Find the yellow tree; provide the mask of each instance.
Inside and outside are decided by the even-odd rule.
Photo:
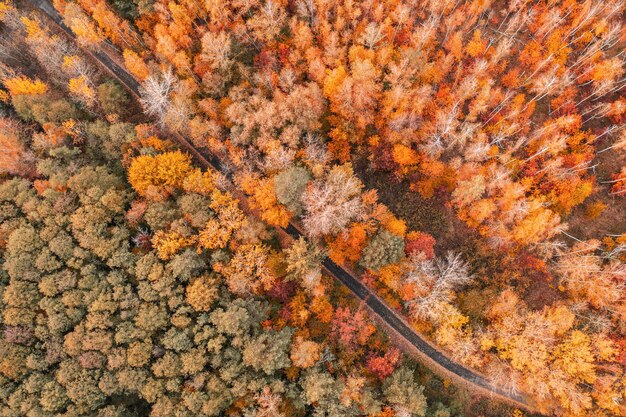
[[[98,30],[89,16],[75,3],[66,3],[65,10],[63,16],[64,21],[73,31],[78,41],[86,46],[95,46],[101,43],[104,39],[100,32]]]
[[[90,85],[90,82],[85,76],[81,75],[81,76],[69,79],[68,88],[71,94],[75,96],[79,100],[89,107],[93,106],[96,102],[96,92],[92,85]]]
[[[47,89],[46,84],[39,80],[33,80],[27,77],[23,76],[16,76],[18,77],[7,78],[3,80],[4,85],[12,96],[23,95],[41,95],[46,93]]]
[[[137,157],[132,160],[128,173],[128,178],[131,185],[136,192],[142,196],[152,196],[163,192],[170,193],[176,188],[182,188],[186,177],[192,172],[191,157],[179,151],[167,152],[155,155],[142,155]]]
[[[195,309],[193,310],[204,312],[209,311],[212,305],[217,299],[219,294],[218,293],[219,281],[216,277],[208,275],[204,275],[197,278],[186,288],[186,296],[187,302]]]

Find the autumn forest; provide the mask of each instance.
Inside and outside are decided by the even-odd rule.
[[[625,417],[626,413],[626,0],[0,0],[0,417]]]

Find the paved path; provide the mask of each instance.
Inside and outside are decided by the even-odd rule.
[[[495,386],[483,375],[450,359],[440,350],[412,329],[409,324],[358,279],[345,269],[338,265],[329,258],[324,258],[323,263],[324,268],[340,282],[346,286],[354,295],[365,303],[393,332],[421,354],[419,359],[426,359],[427,365],[445,376],[467,384],[478,392],[489,395],[513,405],[532,410],[531,402],[522,395],[511,394],[502,390]],[[128,72],[113,61],[108,54],[100,50],[89,50],[91,55],[138,98],[140,85]],[[219,160],[213,156],[203,155],[185,138],[180,135],[176,135],[179,142],[185,150],[189,151],[205,169],[210,167],[223,173],[230,177],[229,173],[224,172]],[[40,10],[56,23],[58,27],[74,39],[73,33],[64,23],[56,9],[46,0],[26,0],[32,5]],[[294,239],[298,239],[302,234],[296,226],[291,223],[283,230]]]

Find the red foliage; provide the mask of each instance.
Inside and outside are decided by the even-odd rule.
[[[360,345],[364,345],[375,329],[369,321],[366,312],[360,309],[355,312],[346,307],[340,307],[336,309],[332,322],[331,337],[338,341],[345,349],[353,349]]]
[[[429,234],[421,232],[412,232],[407,235],[405,242],[405,252],[407,256],[408,256],[422,252],[428,260],[434,258],[434,246],[436,242],[433,236]]]
[[[526,252],[523,252],[517,257],[516,262],[521,271],[521,274],[529,279],[529,280],[534,281],[542,280],[546,282],[553,282],[553,277],[548,271],[546,263],[542,260]]]
[[[400,358],[400,351],[396,348],[390,348],[385,354],[384,356],[373,355],[367,360],[366,365],[367,369],[373,374],[377,376],[381,380],[383,380],[393,373],[395,369]]]
[[[271,297],[284,303],[288,301],[292,297],[295,292],[297,285],[295,281],[287,281],[282,279],[278,279],[270,289],[267,294]]]

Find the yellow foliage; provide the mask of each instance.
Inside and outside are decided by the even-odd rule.
[[[47,88],[46,84],[39,80],[31,80],[30,78],[23,76],[19,76],[17,77],[9,78],[3,80],[5,86],[9,92],[12,96],[21,95],[41,95],[47,92]]]
[[[239,247],[230,261],[226,266],[218,263],[214,265],[215,270],[221,273],[225,276],[227,284],[230,290],[236,294],[243,295],[253,293],[259,293],[270,289],[274,283],[275,277],[272,273],[268,265],[269,255],[268,249],[263,245],[256,244],[256,245],[246,244]]]
[[[21,19],[27,33],[27,37],[32,38],[36,38],[41,36],[45,34],[44,30],[41,27],[37,21],[24,16]]]
[[[593,383],[596,379],[595,366],[595,359],[592,350],[590,337],[581,331],[575,329],[563,343],[557,347],[555,354],[557,364],[569,375],[574,379],[579,382]]]
[[[150,187],[165,187],[182,188],[185,179],[192,170],[191,157],[179,151],[169,152],[156,155],[142,155],[132,160],[128,173],[128,178],[131,185],[140,195],[145,196]]]
[[[390,232],[398,236],[403,237],[406,235],[407,227],[405,221],[401,220],[394,216],[389,216],[382,225]]]
[[[515,226],[512,231],[512,236],[519,244],[527,244],[536,243],[541,240],[545,233],[549,232],[556,225],[560,223],[560,217],[549,209],[542,207],[538,207]]]
[[[222,224],[219,220],[212,218],[207,223],[199,235],[198,242],[199,247],[207,249],[217,249],[226,247],[232,235],[232,229],[226,225]]]
[[[399,281],[402,274],[401,267],[396,263],[382,266],[378,272],[379,276],[379,280],[383,283],[388,287],[397,291],[399,289],[400,281]]]
[[[261,210],[261,219],[274,226],[286,227],[292,214],[282,205],[278,202],[275,191],[273,178],[269,178],[262,180],[249,179],[253,182],[248,184],[245,189],[251,194],[250,203],[251,207]]]
[[[84,101],[89,105],[93,104],[96,97],[96,93],[94,89],[90,84],[87,78],[81,75],[81,76],[74,78],[70,78],[68,86],[70,93],[71,93],[77,96]]]
[[[520,410],[518,409],[514,409],[511,415],[511,417],[524,417],[524,413]]]
[[[159,258],[163,260],[168,260],[181,249],[191,246],[196,243],[196,238],[183,236],[183,235],[176,231],[167,231],[158,230],[152,238],[152,243],[156,250]]]
[[[81,60],[79,56],[75,55],[67,55],[63,57],[63,62],[61,66],[62,70],[68,73],[71,73],[76,70],[76,69],[80,64]]]
[[[11,5],[5,2],[0,2],[0,19],[2,19],[7,12],[14,9]]]
[[[189,192],[205,195],[209,195],[215,188],[215,184],[213,176],[210,172],[207,171],[203,172],[199,169],[194,169],[183,181],[183,187],[184,191]]]
[[[67,24],[75,34],[78,41],[86,45],[96,45],[102,42],[103,38],[88,15],[86,15],[78,5],[73,3],[68,3],[65,10],[64,19]]]
[[[600,334],[597,334],[593,341],[593,345],[595,349],[595,354],[599,360],[606,361],[613,360],[618,352],[617,351],[612,340]]]
[[[62,126],[64,133],[74,138],[78,137],[80,133],[80,128],[76,121],[73,119],[68,119],[62,123]]]

